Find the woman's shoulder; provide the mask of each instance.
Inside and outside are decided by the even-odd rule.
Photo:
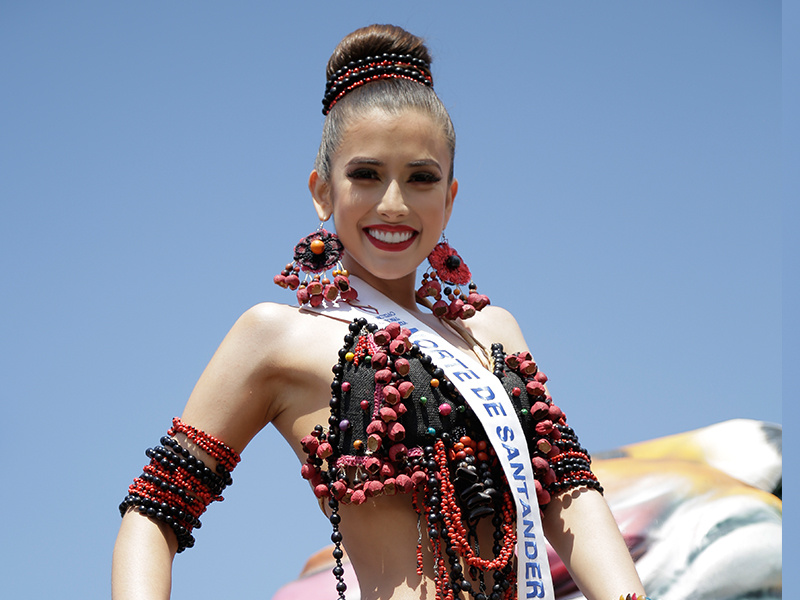
[[[339,321],[307,311],[295,306],[271,302],[261,302],[246,310],[235,323],[229,335],[242,343],[252,343],[271,352],[285,352],[292,354],[298,349],[307,348],[312,345],[317,344],[331,334],[346,330],[347,326]]]
[[[226,341],[241,344],[256,342],[262,347],[267,343],[281,341],[284,332],[290,329],[299,318],[297,308],[286,305],[269,302],[262,302],[249,308],[241,314],[232,327],[226,337]]]
[[[276,330],[286,326],[302,318],[302,313],[298,307],[272,302],[261,302],[250,307],[241,315],[237,321],[237,325],[241,324],[244,326],[262,328],[272,330]]]
[[[473,317],[463,323],[473,337],[486,347],[494,343],[500,343],[508,350],[519,352],[529,349],[520,328],[513,314],[504,308],[494,305],[488,305]]]

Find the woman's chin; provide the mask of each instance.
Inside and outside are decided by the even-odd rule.
[[[397,281],[408,277],[413,282],[416,278],[416,270],[419,265],[415,265],[409,271],[409,267],[399,269],[397,265],[376,265],[374,264],[366,266],[355,261],[347,261],[350,263],[345,265],[350,274],[365,280],[366,281]]]

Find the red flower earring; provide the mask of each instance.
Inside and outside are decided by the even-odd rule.
[[[321,222],[317,231],[301,239],[295,247],[293,262],[286,265],[282,272],[274,277],[274,282],[281,287],[296,290],[297,299],[300,305],[320,306],[325,299],[329,302],[350,301],[357,299],[357,291],[350,286],[349,274],[340,263],[344,248],[337,235],[327,231]],[[326,271],[335,266],[331,273],[333,281],[327,276]]]
[[[452,320],[458,318],[465,319],[471,317],[490,303],[489,297],[477,293],[477,287],[471,280],[471,272],[459,254],[449,244],[442,233],[442,242],[437,244],[428,256],[430,267],[422,276],[422,283],[417,292],[418,299],[434,298],[434,302],[430,307],[435,316]],[[469,293],[465,294],[459,287],[452,288],[448,286],[462,286],[468,284]]]

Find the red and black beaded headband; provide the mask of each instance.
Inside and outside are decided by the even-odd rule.
[[[327,115],[338,100],[351,90],[370,82],[382,79],[404,79],[432,87],[433,81],[425,61],[411,55],[402,55],[385,53],[379,56],[368,57],[350,62],[331,76],[326,85],[326,92],[322,101],[323,105],[323,114]]]

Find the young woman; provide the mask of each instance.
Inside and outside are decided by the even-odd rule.
[[[336,237],[321,228],[295,247],[295,260],[276,277],[276,283],[295,291],[302,307],[261,303],[246,312],[232,328],[201,377],[186,406],[121,505],[124,516],[114,555],[114,598],[168,598],[173,555],[194,543],[190,534],[205,506],[219,496],[245,445],[270,422],[293,447],[333,529],[336,589],[340,597],[347,596],[341,561],[344,547],[355,571],[363,599],[553,597],[540,530],[540,509],[544,531],[588,599],[601,600],[644,594],[628,552],[590,471],[588,457],[552,400],[513,317],[478,293],[462,260],[442,239],[459,189],[453,174],[455,135],[448,114],[433,90],[428,51],[420,39],[394,26],[370,26],[350,34],[337,46],[328,65],[323,138],[309,187],[320,222],[335,223]],[[427,259],[432,267],[419,285],[416,271]]]

